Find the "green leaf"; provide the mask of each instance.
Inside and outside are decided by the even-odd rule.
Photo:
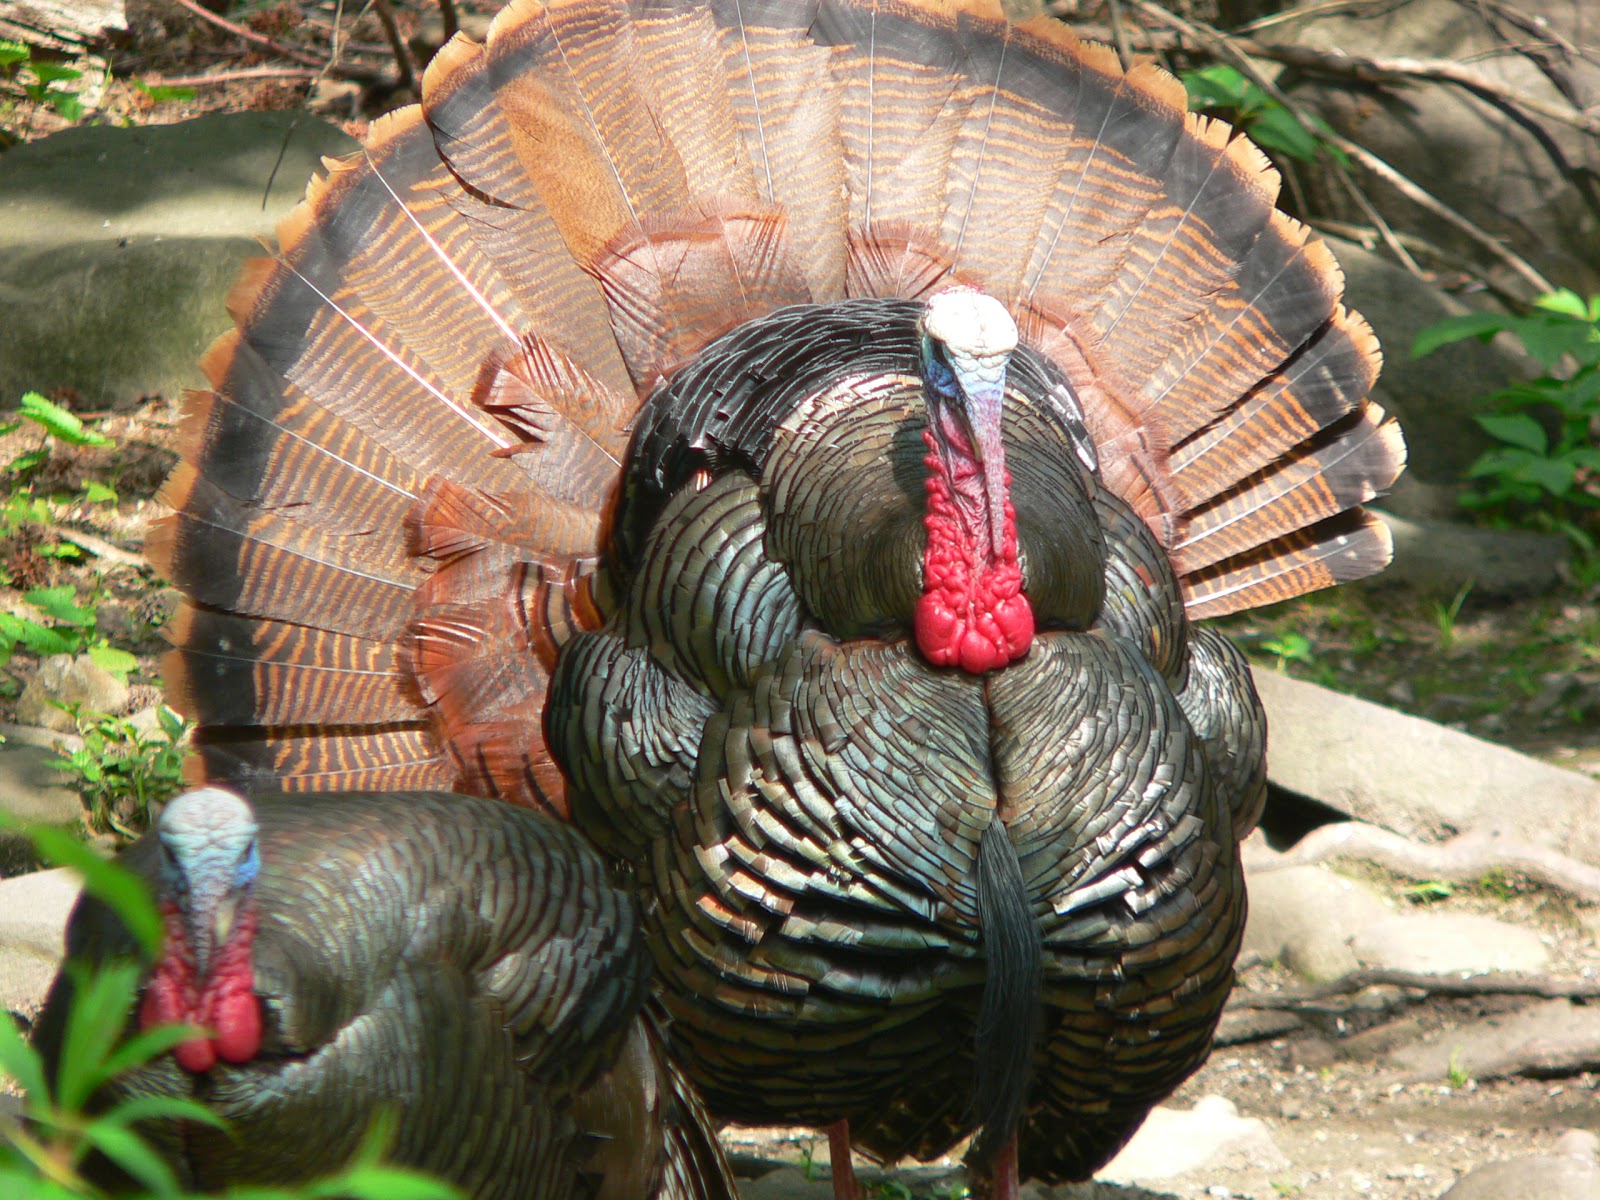
[[[76,415],[53,403],[37,392],[24,393],[21,402],[21,415],[36,422],[57,439],[71,445],[108,447],[114,444],[111,439],[87,429]]]
[[[1412,346],[1412,358],[1421,358],[1448,344],[1474,337],[1486,340],[1494,334],[1509,327],[1514,319],[1504,314],[1489,312],[1474,312],[1447,318],[1426,327],[1417,334]]]
[[[69,867],[83,876],[85,890],[108,904],[128,927],[152,961],[158,955],[163,937],[163,923],[143,881],[126,868],[113,861],[104,859],[64,830],[47,827],[34,827],[26,830],[41,857],[53,865]],[[6,813],[0,813],[0,826],[20,828],[20,823]]]
[[[1573,290],[1561,288],[1540,297],[1533,302],[1535,307],[1549,311],[1569,315],[1581,321],[1592,320],[1589,306]]]
[[[77,605],[75,589],[70,585],[60,585],[55,587],[31,589],[22,596],[24,600],[56,620],[84,629],[93,629],[95,624],[94,611]]]
[[[37,1051],[25,1041],[9,1015],[0,1011],[0,1072],[14,1080],[31,1101],[44,1101],[50,1094],[45,1078],[43,1063]]]
[[[92,970],[80,962],[66,965],[74,985],[55,1085],[57,1106],[69,1112],[80,1112],[105,1080],[104,1063],[124,1030],[137,995],[141,972],[135,963],[107,962]]]
[[[103,1071],[107,1079],[138,1067],[167,1052],[182,1042],[198,1037],[209,1036],[210,1031],[192,1025],[174,1024],[141,1031],[130,1037],[105,1059]]]
[[[97,1119],[125,1127],[140,1121],[155,1119],[164,1120],[183,1120],[195,1122],[219,1129],[227,1129],[227,1122],[203,1103],[186,1097],[147,1095],[119,1101],[114,1107]]]
[[[1548,452],[1548,438],[1542,425],[1527,413],[1507,413],[1503,414],[1478,414],[1473,418],[1485,431],[1500,441],[1527,450],[1536,455],[1542,455]]]
[[[1314,135],[1304,128],[1284,106],[1274,101],[1269,103],[1248,124],[1248,134],[1264,148],[1276,151],[1288,157],[1305,162],[1315,161],[1318,143]]]
[[[185,101],[194,99],[196,93],[194,88],[159,84],[148,84],[139,80],[131,80],[133,86],[141,92],[154,103],[162,103],[172,101]]]
[[[82,1200],[83,1193],[41,1178],[34,1167],[0,1168],[0,1194],[15,1200]],[[4,1150],[4,1144],[0,1142],[0,1150]]]
[[[40,82],[47,84],[75,80],[82,77],[82,71],[59,64],[39,61],[34,61],[29,64],[29,68]]]
[[[1190,107],[1194,109],[1217,108],[1239,108],[1245,105],[1251,97],[1251,92],[1257,90],[1236,68],[1217,64],[1197,70],[1181,73],[1179,77],[1188,92]]]
[[[315,1183],[306,1188],[307,1197],[328,1198],[349,1197],[353,1200],[460,1200],[461,1193],[448,1184],[414,1171],[394,1167],[361,1166],[329,1179]]]
[[[1576,470],[1574,463],[1564,458],[1539,458],[1528,461],[1522,468],[1523,476],[1553,496],[1562,497],[1570,491],[1575,480]]]
[[[83,497],[86,502],[95,504],[116,503],[119,498],[115,489],[98,481],[89,481],[84,488]]]
[[[49,458],[49,450],[42,448],[18,454],[7,466],[6,470],[18,473],[25,473],[32,470]]]
[[[1578,352],[1591,340],[1593,329],[1587,321],[1573,319],[1561,314],[1535,313],[1516,321],[1512,329],[1522,341],[1527,351],[1549,371],[1555,369],[1566,355]]]
[[[19,62],[26,62],[30,57],[30,48],[23,43],[8,39],[0,39],[0,67],[8,67]]]
[[[19,620],[19,639],[31,652],[40,657],[62,654],[70,654],[76,651],[78,643],[67,638],[61,633],[32,621]]]
[[[138,660],[134,655],[126,651],[107,645],[94,645],[89,648],[88,653],[92,661],[110,674],[125,682],[129,673],[138,668]]]
[[[179,1184],[171,1168],[141,1136],[126,1128],[109,1122],[97,1121],[88,1125],[84,1132],[85,1138],[110,1160],[159,1198],[180,1196]]]

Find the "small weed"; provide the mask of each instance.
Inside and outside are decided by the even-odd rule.
[[[1478,889],[1493,898],[1502,902],[1508,902],[1528,890],[1526,881],[1503,869],[1497,868],[1486,873],[1475,882]]]
[[[869,1200],[913,1200],[912,1192],[904,1182],[891,1178],[882,1178],[865,1185],[864,1191]]]
[[[1316,661],[1310,640],[1302,634],[1287,631],[1260,642],[1260,649],[1277,657],[1277,669],[1283,671],[1289,662],[1311,665]]]
[[[157,711],[158,731],[145,732],[126,719],[101,713],[83,713],[75,706],[64,706],[73,716],[84,744],[79,750],[59,750],[49,766],[75,775],[75,786],[88,807],[87,823],[96,832],[112,831],[126,838],[138,837],[149,825],[150,806],[174,795],[182,787],[182,741],[188,725],[176,712],[162,705]]]
[[[1452,1052],[1447,1071],[1447,1082],[1452,1089],[1460,1090],[1467,1087],[1473,1082],[1470,1074],[1460,1062],[1460,1048],[1456,1047]]]
[[[806,1182],[814,1182],[818,1177],[818,1171],[815,1159],[815,1143],[808,1141],[799,1147],[800,1159],[800,1168]]]
[[[1456,593],[1449,603],[1434,601],[1433,606],[1434,621],[1439,635],[1439,644],[1442,652],[1450,653],[1455,645],[1457,620],[1465,600],[1472,589],[1473,583],[1469,580]]]
[[[1445,881],[1437,880],[1430,880],[1421,882],[1406,888],[1403,894],[1411,903],[1424,905],[1435,903],[1447,899],[1453,895],[1454,891],[1453,885]]]
[[[1271,1181],[1271,1185],[1277,1195],[1287,1197],[1296,1197],[1304,1194],[1304,1190],[1300,1185],[1278,1181]]]

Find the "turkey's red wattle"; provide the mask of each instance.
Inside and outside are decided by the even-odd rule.
[[[256,925],[253,908],[247,904],[240,909],[227,943],[219,948],[209,976],[203,981],[197,977],[193,953],[177,906],[169,902],[161,906],[165,924],[164,952],[147,985],[139,1017],[141,1030],[178,1023],[207,1027],[214,1036],[187,1040],[174,1049],[175,1060],[187,1071],[203,1074],[220,1059],[234,1064],[250,1061],[259,1050],[262,1030],[259,1004],[254,991],[252,948]]]
[[[914,627],[918,649],[936,666],[955,666],[974,674],[1002,667],[1027,653],[1035,629],[1031,606],[1022,589],[1022,575],[1018,561],[1014,510],[1008,499],[1005,503],[1002,544],[996,550],[964,519],[957,503],[955,487],[937,451],[924,460],[928,466],[923,591],[915,612]],[[927,435],[930,448],[934,446],[933,435]]]

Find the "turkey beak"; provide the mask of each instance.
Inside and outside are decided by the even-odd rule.
[[[242,897],[240,889],[224,881],[220,887],[210,881],[193,881],[187,900],[182,910],[182,918],[194,959],[197,979],[207,978],[220,948],[226,946],[233,930],[238,909]]]
[[[952,356],[952,364],[963,402],[956,406],[973,449],[974,458],[982,473],[988,529],[993,553],[1000,554],[1004,539],[1004,513],[1007,496],[1005,453],[1002,438],[1002,418],[1008,353],[983,357]]]

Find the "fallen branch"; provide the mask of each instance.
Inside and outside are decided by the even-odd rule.
[[[1352,858],[1374,864],[1384,870],[1409,879],[1472,883],[1495,871],[1519,873],[1537,884],[1591,903],[1600,903],[1600,869],[1550,848],[1493,832],[1472,830],[1440,843],[1419,843],[1370,824],[1352,821],[1327,825],[1312,831],[1291,849],[1259,869],[1266,870]]]
[[[1549,999],[1600,999],[1600,981],[1511,973],[1489,973],[1478,975],[1437,975],[1381,968],[1357,970],[1325,984],[1266,993],[1236,989],[1227,1002],[1228,1007],[1249,1010],[1293,1010],[1344,1013],[1355,1007],[1372,1007],[1350,1003],[1330,1003],[1374,987],[1396,987],[1430,995],[1456,997],[1493,996],[1528,996]]]
[[[226,85],[232,83],[272,79],[314,79],[321,75],[321,71],[306,67],[261,67],[226,70],[203,74],[184,76],[151,77],[141,80],[150,87],[198,87]]]

